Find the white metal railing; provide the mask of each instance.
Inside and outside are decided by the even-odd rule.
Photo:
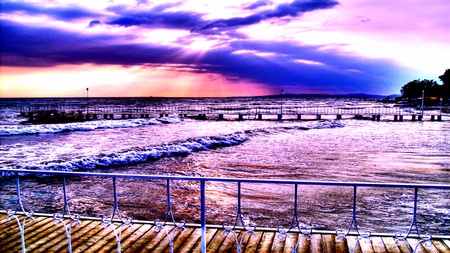
[[[111,178],[113,186],[114,205],[111,216],[101,218],[104,228],[110,227],[116,238],[118,253],[121,249],[120,242],[122,231],[133,224],[132,218],[126,218],[121,215],[117,195],[116,179],[131,179],[164,180],[166,184],[166,200],[167,208],[164,221],[154,220],[156,232],[164,231],[169,242],[170,249],[173,253],[173,242],[175,238],[175,230],[184,231],[186,222],[182,221],[176,221],[172,211],[171,194],[171,181],[195,181],[199,183],[200,201],[201,251],[206,253],[206,184],[210,182],[237,183],[237,206],[234,224],[223,224],[224,233],[232,234],[235,240],[237,251],[241,252],[243,238],[255,235],[256,225],[248,223],[241,210],[241,187],[242,183],[251,184],[292,185],[295,189],[293,205],[294,211],[289,228],[278,227],[279,238],[288,238],[291,243],[293,252],[297,251],[301,237],[311,238],[312,228],[300,225],[297,208],[298,204],[298,186],[320,186],[349,187],[353,188],[352,217],[347,229],[336,229],[336,241],[341,241],[351,233],[356,233],[358,237],[354,249],[355,253],[359,242],[370,240],[371,231],[361,231],[358,226],[357,211],[357,203],[358,189],[366,187],[414,189],[414,202],[411,221],[408,231],[394,234],[397,241],[405,241],[409,246],[411,251],[417,252],[419,245],[431,246],[432,234],[421,234],[417,221],[417,210],[419,190],[426,189],[450,190],[450,185],[410,184],[378,183],[352,182],[299,181],[295,180],[276,180],[260,179],[189,177],[179,176],[148,175],[130,174],[102,173],[72,172],[0,169],[0,176],[11,179],[15,177],[16,183],[16,210],[8,210],[8,219],[16,219],[21,234],[22,252],[26,251],[24,232],[26,223],[33,220],[34,212],[25,208],[21,196],[20,179],[27,175],[49,176],[60,177],[62,182],[64,206],[61,213],[54,214],[55,225],[62,223],[64,227],[68,241],[68,251],[71,252],[71,231],[72,227],[80,224],[80,216],[71,214],[66,191],[66,178],[77,177],[90,177]],[[420,241],[414,246],[410,245],[407,239],[411,236],[418,237]],[[299,233],[298,243],[294,245],[293,240],[288,233]],[[169,233],[164,226],[169,222],[175,225],[173,232]],[[234,230],[246,230],[240,241]],[[65,218],[70,219],[66,224]]]

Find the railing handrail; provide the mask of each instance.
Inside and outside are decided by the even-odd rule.
[[[120,212],[117,196],[116,180],[119,178],[132,179],[166,180],[166,196],[167,212],[163,221],[155,220],[154,227],[156,232],[164,231],[169,242],[170,252],[173,253],[173,242],[175,238],[175,231],[184,231],[186,222],[182,220],[177,222],[171,209],[171,191],[170,182],[175,180],[192,181],[198,181],[200,190],[200,197],[199,201],[200,207],[201,249],[202,253],[207,252],[206,231],[207,227],[206,220],[206,182],[237,183],[237,207],[234,225],[226,223],[222,225],[225,234],[231,234],[235,241],[237,252],[241,252],[243,240],[247,235],[251,237],[255,235],[256,223],[247,223],[241,209],[241,183],[283,184],[295,186],[293,206],[294,210],[289,228],[278,226],[279,237],[284,237],[291,241],[293,252],[297,252],[298,243],[294,245],[292,238],[288,233],[295,232],[299,234],[299,238],[304,237],[311,238],[312,228],[307,225],[301,225],[299,221],[298,204],[298,185],[353,187],[352,216],[348,229],[337,229],[335,241],[339,242],[346,238],[354,230],[358,236],[355,245],[355,253],[359,241],[370,240],[371,230],[362,231],[358,226],[357,209],[357,188],[362,187],[395,188],[407,188],[414,189],[414,197],[412,221],[406,233],[398,232],[394,235],[397,241],[405,241],[411,247],[406,239],[415,233],[419,239],[414,249],[415,253],[420,245],[432,245],[430,233],[420,234],[417,217],[419,189],[431,189],[450,190],[450,184],[379,183],[363,182],[340,182],[270,179],[202,177],[196,176],[177,176],[134,174],[54,171],[15,169],[0,169],[4,176],[16,176],[16,191],[17,197],[15,210],[8,210],[8,220],[16,219],[20,232],[22,247],[22,252],[25,253],[26,249],[24,232],[27,221],[34,221],[34,211],[26,211],[21,199],[20,186],[20,178],[29,175],[52,175],[62,178],[64,199],[64,205],[62,212],[53,214],[55,225],[62,223],[65,230],[68,242],[68,251],[72,253],[71,240],[72,226],[81,225],[80,215],[72,215],[67,197],[66,182],[66,177],[96,177],[111,178],[113,183],[114,203],[112,215],[102,217],[102,224],[103,228],[110,227],[116,237],[117,251],[121,253],[121,236],[124,229],[132,226],[133,220],[129,217],[123,217]],[[170,220],[175,227],[170,233],[165,227]],[[245,230],[240,240],[234,229]],[[71,219],[68,224],[63,220]],[[21,223],[19,219],[21,214],[23,218]],[[122,224],[113,224],[117,222]]]
[[[406,183],[383,183],[365,182],[351,181],[347,182],[335,181],[317,181],[273,179],[238,178],[214,177],[182,176],[159,175],[139,174],[106,173],[90,172],[76,172],[58,171],[11,169],[0,169],[0,172],[10,173],[15,175],[17,173],[22,174],[31,174],[36,175],[40,174],[60,176],[81,177],[95,177],[141,179],[166,180],[204,181],[213,182],[259,183],[280,184],[287,184],[329,186],[367,187],[390,188],[409,188],[432,189],[446,189],[450,190],[450,184],[428,184]]]

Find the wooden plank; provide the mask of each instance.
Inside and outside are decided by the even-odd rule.
[[[450,240],[448,239],[443,239],[442,241],[450,250]]]
[[[128,253],[140,252],[140,249],[144,247],[148,242],[152,241],[154,237],[159,233],[155,231],[155,230],[153,225],[147,224],[142,226],[147,230],[129,246],[122,251]]]
[[[20,229],[17,223],[16,219],[13,218],[12,220],[7,222],[8,223],[3,224],[0,230],[0,234],[9,233],[11,234],[20,233]],[[29,228],[33,228],[33,230],[37,229],[40,225],[41,226],[47,222],[48,222],[47,219],[46,219],[42,217],[38,217],[40,218],[35,218],[35,220],[27,219],[25,226],[25,229]],[[23,217],[18,217],[20,222],[21,226],[23,225]]]
[[[256,231],[254,235],[248,238],[248,240],[245,246],[245,247],[242,248],[242,252],[249,253],[254,253],[258,250],[261,239],[263,235],[263,232],[259,231]]]
[[[103,227],[101,226],[101,222],[95,221],[92,222],[88,224],[84,221],[82,221],[82,224],[88,227],[88,231],[84,234],[83,234],[78,237],[73,238],[72,242],[72,246],[73,252],[84,252],[84,248],[85,249],[91,246],[98,241],[95,240],[97,239],[99,240],[103,237],[99,237],[98,234],[102,232],[106,235],[108,231],[104,231]]]
[[[122,248],[122,243],[131,235],[143,225],[141,224],[133,224],[133,225],[129,227],[124,225],[122,233],[120,236],[120,252]],[[118,251],[118,244],[114,233],[111,228],[111,234],[115,236],[113,241],[108,241],[110,242],[102,247],[101,246],[101,251],[106,252],[114,252]],[[119,233],[121,224],[116,228],[116,232]]]
[[[171,241],[172,239],[172,245],[175,245],[180,237],[183,239],[182,237],[189,237],[193,230],[193,228],[185,229],[187,230],[183,231],[181,229],[174,227],[169,234],[169,237],[168,239],[167,235],[166,234],[166,238],[163,240],[157,245],[152,250],[152,252],[171,252],[169,239],[170,238]],[[174,248],[173,252],[177,252]]]
[[[155,245],[155,246],[152,250],[152,252],[164,252],[167,250],[169,253],[170,251],[170,241],[168,240],[172,240],[172,243],[176,237],[180,234],[181,230],[177,228],[174,226],[171,230],[171,231],[167,236],[167,233],[165,239],[161,240],[159,244]]]
[[[128,237],[124,237],[123,235],[121,242],[121,252],[126,252],[129,247],[130,247],[149,230],[152,228],[152,225],[148,224],[141,224],[139,228],[131,233]],[[137,225],[139,224],[134,224]]]
[[[366,253],[375,253],[373,248],[372,245],[371,237],[370,239],[366,238],[362,238],[359,242],[359,247],[360,245],[361,252]]]
[[[336,246],[335,245],[335,236],[331,234],[325,234],[323,235],[322,236],[322,248],[324,253],[335,253]]]
[[[94,250],[100,249],[103,245],[107,244],[109,240],[114,240],[115,242],[115,238],[114,235],[111,235],[111,229],[102,227],[101,222],[97,222],[97,228],[94,233],[87,233],[91,236],[89,237],[83,237],[83,241],[79,246],[75,248],[73,246],[73,252],[97,252]]]
[[[179,246],[178,244],[177,252],[183,253],[187,253],[191,251],[191,250],[196,244],[198,242],[201,240],[202,231],[201,228],[195,228],[195,229],[191,234],[188,240],[186,240],[182,243]],[[212,232],[207,230],[206,229],[206,233],[208,236],[208,232]]]
[[[27,245],[31,244],[35,241],[38,240],[41,236],[45,236],[45,231],[46,231],[53,226],[53,222],[45,219],[32,226],[28,226],[30,227],[25,226],[25,233],[24,231],[25,243]],[[5,239],[0,241],[1,244],[5,243],[5,246],[10,250],[8,251],[13,251],[13,249],[18,248],[21,250],[21,242],[20,233],[18,230],[15,234]],[[3,244],[0,248],[3,252]]]
[[[3,224],[3,227],[1,227],[0,234],[0,247],[10,244],[10,241],[14,241],[19,240],[20,242],[20,230],[16,220],[14,219],[10,221],[7,221],[9,222]]]
[[[284,249],[283,253],[291,253],[293,252],[295,247],[297,246],[297,242],[300,234],[298,233],[289,233],[290,239],[288,238],[287,237],[285,242]],[[278,235],[277,236],[278,238]]]
[[[47,242],[49,243],[43,244],[41,246],[40,242],[38,247],[34,249],[35,244],[30,245],[29,249],[33,249],[33,252],[39,253],[44,252],[55,252],[49,249],[53,247],[57,248],[63,248],[67,247],[68,243],[67,242],[67,236],[64,228],[62,224],[58,224],[53,226],[57,227],[51,235],[52,236],[51,240]],[[87,228],[89,224],[85,224],[83,227],[83,224],[79,226],[74,226],[72,229],[72,233],[76,233],[81,230],[86,229],[86,226]],[[63,222],[65,222],[67,227],[71,220],[67,220]],[[53,233],[58,233],[58,235],[54,237],[53,238]]]
[[[54,225],[52,217],[36,217],[36,221],[25,227],[25,232],[27,252],[67,252],[67,239],[64,228],[61,224]],[[74,226],[71,237],[73,252],[117,252],[117,245],[113,231],[109,228],[104,229],[99,221],[83,220],[81,226]],[[123,230],[121,245],[122,252],[128,253],[141,252],[170,252],[165,231],[155,232],[151,224],[134,224],[132,228]],[[246,253],[265,252],[263,253],[275,252],[292,253],[292,245],[288,239],[278,237],[276,232],[266,232],[258,231],[254,237],[248,232],[243,241],[241,252]],[[340,242],[335,242],[335,234],[313,234],[310,241],[305,237],[300,238],[298,253],[331,252],[343,253],[353,250],[357,237],[347,235],[347,239]],[[407,242],[400,240],[397,246],[394,237],[371,237],[371,243],[367,244],[361,241],[356,252],[385,253],[409,253],[408,244],[414,249],[420,239],[408,237]],[[0,220],[0,229],[0,252],[14,252],[21,251],[20,233],[15,220]],[[200,252],[201,240],[201,228],[188,228],[183,233],[175,232],[174,247],[174,252],[188,253]],[[230,235],[226,236],[221,229],[206,229],[208,252],[237,252],[234,236]],[[450,252],[450,239],[433,239],[431,247],[425,247],[421,244],[416,252],[433,253]],[[295,246],[301,234],[297,233],[289,233]],[[245,231],[237,230],[239,242],[244,235]],[[173,226],[167,226],[171,237]]]
[[[312,237],[306,236],[298,236],[300,242],[298,246],[297,251],[299,253],[308,253],[310,252],[310,248],[311,242]],[[297,244],[297,241],[296,242]]]
[[[231,249],[237,249],[239,246],[239,236],[246,231],[239,230],[234,232],[236,233],[235,234],[231,233],[229,233],[225,239],[217,252],[229,252],[233,250]],[[238,241],[236,243],[236,237]]]
[[[313,234],[311,237],[310,248],[311,246],[310,251],[312,253],[321,253],[323,252],[322,243],[322,235],[320,234]]]
[[[179,250],[185,242],[191,238],[191,236],[196,230],[195,228],[189,227],[190,228],[186,228],[183,232],[177,234],[179,235],[174,239],[173,246],[173,252],[179,252]],[[170,253],[169,248],[168,250],[167,248],[166,253]]]
[[[280,253],[284,252],[285,245],[286,243],[287,237],[283,236],[281,236],[280,238],[279,233],[275,233],[275,234],[272,245],[271,249],[271,253]]]
[[[336,235],[335,237],[335,241],[336,253],[348,253],[349,251],[349,249],[347,243],[347,239],[345,238],[342,239],[337,242],[336,241]]]
[[[64,229],[60,226],[55,226],[53,223],[53,226],[48,229],[47,228],[48,233],[46,236],[42,236],[41,237],[42,233],[39,233],[39,237],[40,237],[37,241],[31,244],[27,245],[27,251],[29,252],[33,252],[45,247],[49,247],[49,246],[53,245],[54,241],[61,235],[65,235]],[[16,248],[19,250],[20,248],[21,247]]]
[[[349,250],[349,252],[361,252],[361,249],[359,245],[359,241],[357,244],[357,237],[355,236],[346,236],[347,245]]]
[[[260,244],[256,252],[259,253],[269,253],[275,236],[275,232],[264,232],[261,238]]]
[[[191,243],[189,243],[183,247],[183,250],[188,250],[188,249],[190,250],[185,252],[192,252],[194,253],[201,252],[201,229],[199,238],[195,243],[191,249],[188,248],[191,246]],[[210,244],[217,233],[222,233],[223,230],[215,229],[206,229],[206,248]]]
[[[156,226],[151,229],[154,230],[156,232],[158,232],[152,240],[147,242],[139,251],[140,252],[145,253],[149,252],[153,252],[153,249],[159,244],[163,241],[167,242],[167,237],[166,230],[165,232],[162,228],[159,232],[158,231]],[[165,226],[166,229],[169,234],[171,233],[174,228],[174,226]]]
[[[439,253],[439,251],[435,246],[433,243],[434,242],[430,242],[426,243],[421,243],[421,245],[425,252],[432,253]],[[418,244],[420,241],[420,239],[417,239]]]
[[[420,253],[439,253],[438,249],[435,247],[433,243],[427,246],[428,245],[424,243],[420,243],[420,245],[418,245],[421,240],[419,239],[413,238],[409,238],[407,239],[411,246],[414,252],[415,249],[418,244],[417,251],[415,252]]]
[[[6,218],[0,218],[0,235],[13,229],[18,228],[17,221],[14,219],[9,220],[5,217]]]
[[[91,221],[88,220],[83,222],[82,221],[81,225],[73,226],[71,236],[71,242],[75,241],[84,234],[88,232],[92,227],[96,225],[96,224]],[[53,252],[64,251],[64,249],[67,249],[68,245],[68,241],[65,232],[63,233],[66,237],[59,242],[54,245],[45,252]],[[62,224],[58,224],[58,225],[62,227]]]
[[[398,245],[395,243],[395,239],[392,237],[383,237],[381,238],[385,246],[388,253],[403,253],[400,249]]]
[[[207,246],[207,252],[211,253],[216,252],[217,252],[220,247],[227,238],[230,233],[224,233],[224,230],[221,230],[216,233],[212,240]]]
[[[239,243],[240,242],[242,241],[241,247],[241,251],[243,252],[251,238],[252,237],[256,236],[256,233],[254,232],[248,232],[244,231],[242,232],[241,232],[238,238]],[[233,252],[237,252],[237,248],[235,248],[231,251]]]
[[[425,249],[421,246],[423,245],[418,245],[419,241],[418,239],[414,238],[407,238],[407,240],[409,243],[411,247],[413,252],[418,253],[426,253]],[[417,250],[415,251],[416,247],[417,245]]]
[[[371,241],[373,249],[375,253],[389,253],[381,237],[375,236],[373,237],[371,237]]]
[[[450,248],[447,247],[443,242],[444,241],[437,240],[433,240],[433,243],[438,250],[439,252],[444,253],[450,253]]]

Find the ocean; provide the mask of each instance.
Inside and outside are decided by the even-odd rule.
[[[391,117],[383,117],[378,121],[356,119],[349,117],[337,120],[335,116],[324,116],[319,120],[306,117],[302,120],[269,118],[258,121],[253,115],[237,121],[237,116],[227,116],[225,120],[210,119],[200,120],[174,114],[138,119],[97,120],[59,124],[23,124],[24,120],[19,114],[21,106],[42,104],[67,107],[87,103],[84,98],[57,98],[53,99],[0,99],[0,169],[22,169],[189,176],[347,182],[450,184],[450,121],[394,121]],[[120,106],[126,108],[149,108],[160,106],[190,108],[224,106],[230,109],[247,109],[259,107],[334,106],[375,106],[381,104],[375,100],[350,98],[272,98],[89,98],[89,106]],[[357,201],[359,227],[376,232],[396,232],[407,231],[411,223],[414,192],[408,189],[369,188],[359,189]],[[353,188],[347,187],[301,186],[299,190],[299,221],[315,229],[334,230],[347,227],[351,217]],[[284,185],[243,184],[242,212],[260,227],[289,226],[292,215],[292,186]],[[164,216],[165,208],[164,182],[151,182],[144,180],[120,180],[118,184],[121,210],[125,215],[137,219],[155,220]],[[75,213],[99,217],[109,212],[112,204],[109,197],[111,193],[110,180],[97,178],[68,178],[69,200]],[[448,234],[450,230],[450,192],[442,190],[419,190],[418,221],[421,231],[436,234]],[[59,179],[49,177],[31,178],[21,180],[21,190],[24,206],[36,212],[54,213],[62,208],[61,184]],[[233,220],[236,209],[236,184],[212,183],[207,188],[208,223],[220,224]],[[177,219],[198,223],[198,185],[190,182],[177,182],[172,185],[173,212]],[[3,172],[0,187],[0,210],[15,209],[15,181]]]

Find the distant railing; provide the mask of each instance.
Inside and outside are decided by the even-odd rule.
[[[301,237],[311,238],[312,229],[304,225],[302,226],[299,221],[298,204],[298,186],[318,186],[349,187],[353,188],[352,218],[346,229],[336,229],[336,242],[345,239],[350,233],[358,236],[354,249],[355,253],[360,241],[369,241],[372,231],[361,231],[358,225],[357,213],[358,209],[357,199],[358,195],[358,189],[366,187],[383,188],[391,188],[414,189],[414,196],[411,223],[408,230],[394,234],[397,241],[405,241],[409,246],[411,251],[416,252],[420,244],[428,248],[431,244],[432,234],[421,234],[419,230],[417,213],[418,205],[419,190],[426,189],[450,190],[450,185],[406,184],[347,182],[302,181],[286,180],[248,179],[226,178],[188,177],[174,176],[148,175],[101,173],[46,171],[24,170],[0,169],[1,176],[16,178],[16,205],[15,210],[8,210],[8,220],[16,219],[21,234],[22,252],[26,251],[24,231],[27,222],[33,221],[34,211],[26,209],[22,200],[20,182],[24,175],[53,176],[62,178],[62,184],[64,205],[60,213],[54,214],[55,225],[61,223],[65,230],[68,242],[68,251],[71,252],[71,228],[81,222],[80,216],[71,214],[70,204],[67,199],[66,178],[79,177],[91,177],[110,178],[113,185],[113,199],[114,203],[111,216],[103,217],[101,222],[105,228],[109,227],[115,235],[117,243],[117,252],[121,251],[120,243],[122,231],[133,224],[132,219],[123,217],[121,213],[117,195],[116,179],[131,179],[162,180],[166,181],[166,203],[167,207],[164,221],[157,220],[153,222],[157,231],[164,231],[169,242],[170,252],[173,252],[174,230],[184,230],[186,222],[182,221],[177,221],[172,211],[171,195],[171,182],[178,181],[194,181],[199,183],[200,205],[201,251],[206,253],[206,232],[207,228],[206,219],[206,184],[211,182],[232,183],[237,184],[237,203],[236,216],[233,224],[223,224],[222,227],[226,233],[233,235],[237,248],[237,252],[241,252],[242,242],[246,236],[252,237],[257,229],[255,224],[248,223],[241,210],[241,184],[248,184],[290,185],[294,188],[293,205],[294,210],[289,228],[278,227],[279,237],[288,239],[291,244],[293,253],[297,251]],[[410,245],[407,239],[412,236],[420,238],[418,245]],[[299,233],[299,238],[296,245],[288,233]],[[171,234],[165,227],[169,223],[176,227]],[[239,242],[236,230],[241,230],[245,231]]]
[[[220,107],[206,106],[199,105],[195,106],[105,106],[87,106],[86,104],[70,105],[47,105],[22,105],[20,109],[20,114],[27,115],[30,113],[54,111],[62,111],[68,113],[82,112],[92,114],[186,114],[190,115],[197,114],[252,115],[275,115],[279,114],[286,115],[440,115],[443,113],[450,113],[450,110],[445,107],[425,107],[423,111],[419,108],[380,105],[366,106],[269,106],[247,107],[228,107],[224,106]]]

